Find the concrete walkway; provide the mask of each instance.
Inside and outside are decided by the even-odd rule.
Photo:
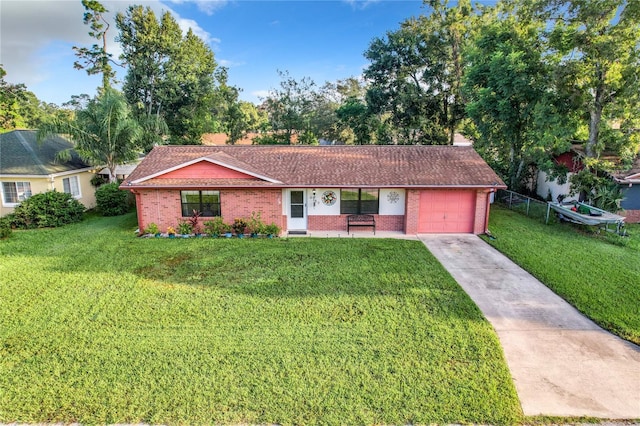
[[[449,272],[474,301],[497,332],[521,402],[524,414],[528,416],[542,415],[575,417],[586,416],[607,419],[640,419],[640,347],[618,338],[604,331],[533,277],[475,235],[419,235],[420,239]]]

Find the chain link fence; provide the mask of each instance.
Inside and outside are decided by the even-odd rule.
[[[506,207],[511,210],[515,211],[532,218],[545,222],[548,208],[547,203],[509,190],[497,190],[494,202]],[[549,221],[555,220],[555,215],[550,215]]]

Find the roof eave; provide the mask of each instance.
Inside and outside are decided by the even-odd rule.
[[[234,184],[213,184],[209,185],[205,184],[165,184],[143,185],[124,181],[119,188],[123,189],[158,189],[213,188],[239,189],[246,188],[256,189],[261,188],[269,189],[280,188],[369,188],[392,189],[488,189],[495,190],[508,188],[503,184],[467,184],[455,185],[447,184],[443,185],[433,184],[411,185],[402,184],[384,185],[336,184],[289,184],[281,183],[252,185]]]
[[[42,174],[0,174],[0,178],[25,178],[33,179],[50,178],[54,178],[69,175],[80,173],[88,172],[92,172],[97,169],[94,167],[87,167],[82,169],[76,169],[65,171],[52,173]]]

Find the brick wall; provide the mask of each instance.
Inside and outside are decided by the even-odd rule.
[[[619,214],[626,217],[625,223],[640,223],[640,210],[626,210],[622,212]]]
[[[420,191],[412,189],[413,190],[407,190],[406,196],[405,219],[405,234],[416,234],[418,230],[419,213],[420,195]]]
[[[280,189],[234,189],[220,191],[222,215],[227,223],[231,223],[237,217],[249,218],[252,212],[261,212],[262,221],[268,223],[274,222],[286,232],[286,217],[282,213],[282,193]],[[182,218],[180,196],[180,190],[141,190],[136,192],[139,228],[143,230],[152,222],[157,224],[163,233],[169,225],[175,228]],[[420,191],[411,189],[406,191],[405,208],[406,216],[399,215],[385,216],[376,215],[376,230],[383,231],[403,231],[407,234],[416,234],[418,229]],[[315,216],[308,216],[308,230],[313,231],[331,230],[336,231],[346,230],[346,215],[337,215]],[[489,205],[489,192],[477,191],[477,198],[473,232],[477,234],[484,233],[487,228]],[[627,222],[640,222],[640,210],[624,212],[628,218]],[[202,223],[210,218],[201,218]]]
[[[138,226],[141,231],[147,228],[150,223],[157,224],[161,232],[165,232],[168,226],[176,227],[178,220],[181,216],[180,192],[172,190],[145,190],[136,192],[136,196],[138,215]]]
[[[220,190],[221,210],[224,221],[231,224],[236,217],[249,218],[252,212],[260,212],[262,221],[268,224],[273,222],[285,230],[286,224],[286,218],[282,214],[282,202],[281,189],[235,189],[233,190]],[[157,224],[161,231],[165,232],[168,226],[176,227],[178,223],[182,218],[180,194],[180,190],[139,190],[136,195],[139,228],[143,230],[152,222]],[[201,222],[211,219],[207,217],[199,219]]]
[[[347,231],[347,215],[313,215],[308,217],[308,231]],[[404,227],[404,216],[400,215],[374,215],[376,223],[376,231],[403,231]],[[355,227],[351,229],[354,230],[363,229],[372,230],[372,227],[366,228]]]
[[[476,234],[484,234],[488,226],[489,196],[489,192],[478,191],[477,193],[476,200],[475,215],[473,233]]]

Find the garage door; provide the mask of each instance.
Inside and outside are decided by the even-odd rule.
[[[420,195],[420,201],[418,233],[469,233],[473,232],[475,215],[476,191],[452,190],[423,190]]]

